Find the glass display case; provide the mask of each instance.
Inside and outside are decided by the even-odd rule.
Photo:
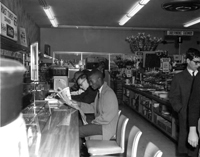
[[[23,117],[25,121],[26,125],[27,133],[27,138],[29,149],[34,149],[33,152],[34,152],[36,156],[39,149],[41,138],[41,133],[43,129],[47,123],[49,118],[51,115],[51,111],[48,105],[48,102],[43,100],[36,100],[36,101],[28,106],[24,109],[22,111]]]
[[[59,51],[55,51],[57,52],[53,52],[53,58],[56,58],[61,61],[62,59],[63,63],[63,66],[67,66],[69,70],[68,77],[69,77],[69,81],[73,78],[73,74],[80,69],[87,69],[92,70],[90,69],[97,68],[102,63],[104,63],[105,69],[105,78],[106,82],[110,85],[110,74],[111,70],[115,69],[116,70],[118,66],[117,64],[116,66],[116,58],[119,56],[124,59],[127,55],[128,54],[118,53],[109,53],[91,52],[77,52]],[[130,54],[132,56],[130,53],[127,58],[130,58]]]

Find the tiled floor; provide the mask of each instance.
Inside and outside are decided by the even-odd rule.
[[[176,143],[175,143],[159,130],[154,126],[131,109],[129,106],[121,105],[120,106],[121,111],[122,109],[122,114],[123,114],[129,118],[128,127],[127,125],[126,140],[127,140],[129,132],[132,126],[134,125],[141,129],[142,133],[143,132],[139,142],[138,148],[137,157],[143,157],[144,151],[147,143],[150,141],[157,145],[163,152],[163,156],[161,157],[176,157]]]

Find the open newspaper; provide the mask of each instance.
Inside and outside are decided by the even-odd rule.
[[[63,102],[64,103],[73,108],[79,111],[80,114],[83,122],[85,126],[86,123],[87,125],[86,117],[82,110],[81,110],[76,102],[72,101],[71,102],[71,97],[69,89],[69,87],[67,87],[63,89],[58,92],[57,94],[61,99]]]

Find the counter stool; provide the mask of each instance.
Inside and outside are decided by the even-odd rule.
[[[89,140],[102,140],[103,138],[103,136],[101,135],[95,135],[87,137],[84,139]],[[116,134],[112,136],[114,137],[111,138],[111,140],[116,140]],[[120,109],[118,112],[118,119],[119,119],[121,111]]]
[[[111,138],[111,140],[116,140],[116,134],[112,136],[114,137]],[[120,109],[118,112],[118,119],[120,117],[121,111]]]
[[[149,142],[146,147],[144,155],[144,157],[160,157],[164,154],[163,153],[154,143],[150,142]]]
[[[137,127],[135,126],[134,125],[131,129],[130,134],[129,132],[128,142],[127,146],[126,157],[137,157],[137,150],[139,141],[142,134],[141,130]],[[98,155],[100,156],[94,156],[97,157],[115,157],[113,156],[102,156]]]
[[[86,145],[88,149],[88,153],[92,155],[102,155],[115,154],[119,154],[124,153],[125,141],[125,137],[126,127],[129,119],[125,116],[124,115],[120,115],[117,126],[116,137],[116,141],[112,140],[108,141],[109,140],[90,140],[86,141]]]

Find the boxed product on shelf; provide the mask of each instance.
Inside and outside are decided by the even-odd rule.
[[[163,118],[159,116],[157,116],[157,122],[158,126],[162,128],[164,130],[170,134],[172,134],[172,128],[171,123],[166,120]]]
[[[138,111],[139,107],[139,97],[138,96],[136,97],[131,99],[131,105],[134,109]]]

